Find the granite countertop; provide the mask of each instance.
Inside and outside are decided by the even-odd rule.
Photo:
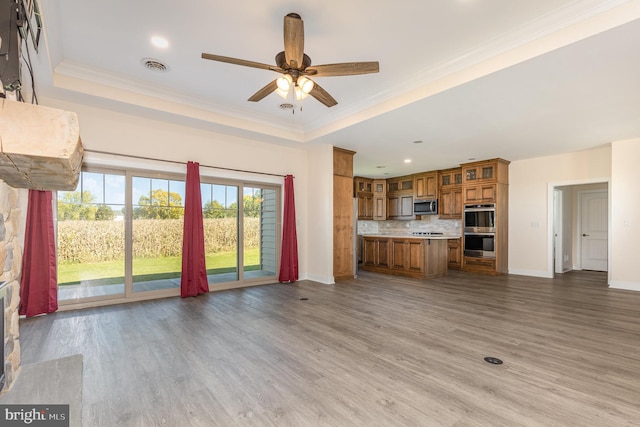
[[[430,235],[426,235],[418,234],[420,235],[415,235],[411,233],[368,233],[364,234],[359,234],[359,236],[366,237],[377,237],[400,238],[406,238],[425,239],[423,240],[432,239],[456,239],[461,237],[461,234],[453,234],[449,233],[445,234]]]

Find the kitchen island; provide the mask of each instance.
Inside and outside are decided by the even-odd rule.
[[[373,234],[369,235],[361,235],[361,256],[362,262],[359,267],[363,270],[386,274],[397,275],[421,279],[430,279],[447,275],[448,268],[448,240],[453,236],[437,235],[394,235]]]

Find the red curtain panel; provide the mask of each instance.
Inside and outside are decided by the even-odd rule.
[[[185,204],[183,238],[181,289],[181,297],[195,296],[209,291],[206,270],[204,236],[199,169],[199,163],[189,161],[187,167]]]
[[[285,176],[284,205],[283,222],[283,233],[280,272],[278,278],[279,282],[294,282],[298,280],[298,255],[296,225],[294,191],[293,178],[292,174]]]
[[[52,191],[29,190],[22,271],[20,287],[20,301],[19,314],[29,317],[55,312],[58,308],[57,293],[57,276],[56,253],[52,205]]]

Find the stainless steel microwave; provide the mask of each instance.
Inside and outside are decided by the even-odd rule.
[[[414,202],[414,209],[413,211],[414,215],[433,215],[438,213],[438,207],[437,198],[432,200],[420,200]]]

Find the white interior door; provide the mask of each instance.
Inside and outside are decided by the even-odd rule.
[[[562,206],[563,195],[561,190],[554,189],[554,221],[553,225],[554,231],[554,273],[563,273],[563,250],[562,243],[563,239],[562,237],[563,229],[562,231],[563,215],[563,204]]]
[[[599,191],[597,192],[588,192],[580,193],[581,206],[581,268],[587,270],[608,271],[608,198],[607,191]]]

